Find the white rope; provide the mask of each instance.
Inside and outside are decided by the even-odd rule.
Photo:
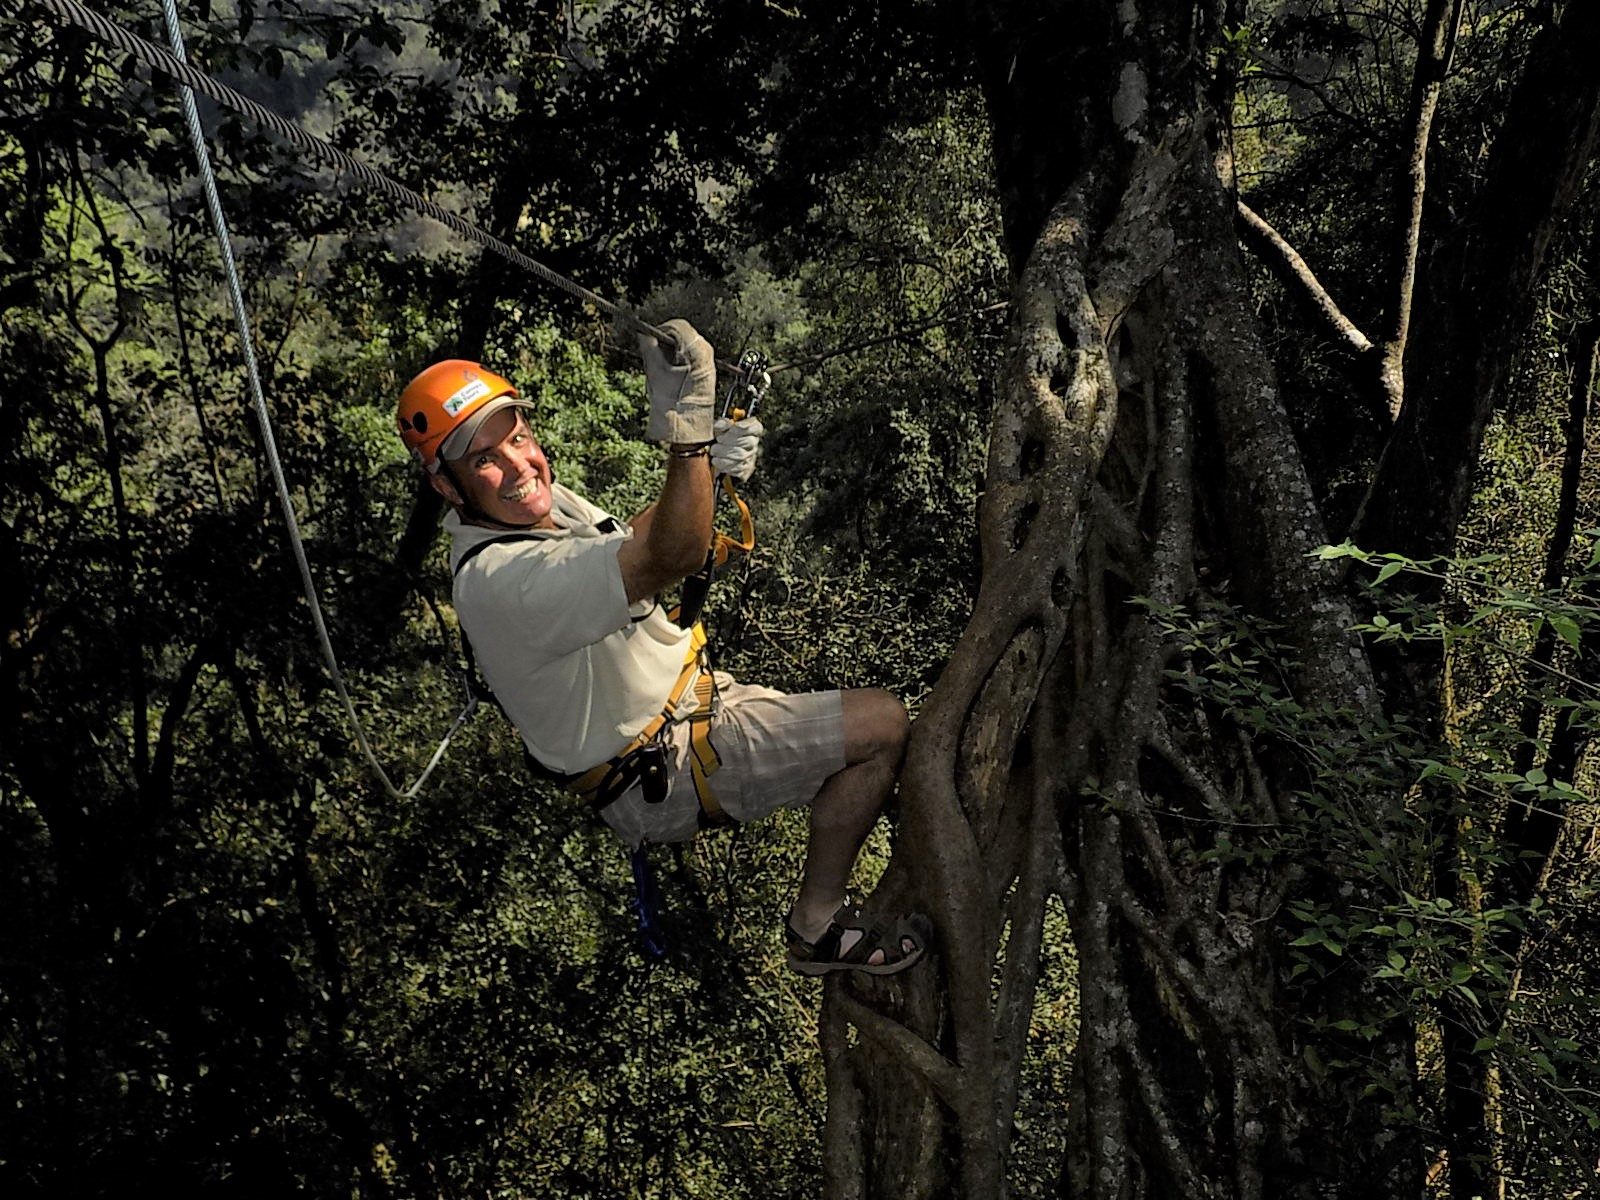
[[[373,751],[352,702],[330,638],[305,550],[277,447],[273,423],[263,394],[253,336],[232,251],[230,234],[221,205],[191,86],[180,82],[185,121],[197,162],[238,328],[253,405],[265,453],[320,647],[338,696],[364,758],[391,798],[404,801],[415,797],[441,759],[451,739],[475,711],[477,700],[468,687],[468,700],[417,781],[403,791],[394,785]],[[187,62],[174,0],[162,0],[164,18],[175,59],[180,65]]]

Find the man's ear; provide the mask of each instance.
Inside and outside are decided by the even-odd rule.
[[[463,499],[451,480],[442,471],[437,473],[428,473],[427,479],[435,491],[448,503],[454,507],[462,507],[464,503]]]

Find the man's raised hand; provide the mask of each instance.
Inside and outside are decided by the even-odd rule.
[[[764,427],[758,418],[750,417],[735,422],[720,417],[713,426],[715,439],[710,449],[711,466],[715,473],[728,476],[738,482],[747,482],[755,468]]]
[[[665,347],[649,334],[639,336],[639,349],[644,362],[651,408],[647,440],[677,444],[695,444],[712,442],[716,376],[715,357],[712,347],[687,321],[676,319],[665,322],[661,329],[673,337],[675,345]]]

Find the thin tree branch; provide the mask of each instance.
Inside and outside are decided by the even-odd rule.
[[[171,290],[180,362],[196,418],[200,438],[205,450],[217,502],[220,508],[226,501],[226,492],[221,473],[217,444],[200,390],[200,376],[193,363],[190,345],[190,332],[183,301],[183,290],[177,220],[168,219],[170,245],[169,258],[169,285]],[[169,183],[166,188],[167,203],[169,215],[173,213],[176,203]]]
[[[1137,1028],[1130,1023],[1120,1048],[1127,1064],[1125,1077],[1133,1082],[1141,1107],[1154,1129],[1155,1137],[1150,1141],[1178,1185],[1178,1195],[1192,1197],[1204,1196],[1211,1190],[1201,1178],[1192,1159],[1183,1146],[1187,1137],[1174,1123],[1165,1097],[1156,1082],[1157,1072],[1155,1064],[1137,1043]]]
[[[1254,52],[1251,56],[1258,69],[1260,78],[1292,85],[1309,93],[1319,101],[1326,112],[1365,136],[1370,136],[1372,131],[1369,125],[1356,115],[1341,108],[1336,102],[1327,86],[1327,80],[1313,81],[1276,62]]]
[[[211,662],[222,640],[221,630],[213,632],[198,643],[178,674],[160,721],[151,771],[147,801],[159,820],[172,803],[177,732],[189,710],[194,691],[203,668]]]
[[[319,238],[314,236],[308,245],[304,264],[294,273],[294,285],[290,302],[284,315],[281,336],[265,358],[265,366],[268,376],[275,374],[286,346],[295,329],[305,291],[305,282],[312,265]]]
[[[1032,808],[1026,858],[1010,902],[1010,929],[995,1016],[996,1118],[1003,1121],[1015,1111],[1040,968],[1044,917],[1049,889],[1063,862],[1061,834],[1054,800],[1055,780],[1046,773],[1034,773],[1030,789]],[[1056,674],[1067,668],[1068,655],[1058,657],[1041,685],[1035,725],[1041,738],[1057,728],[1058,718],[1055,710]]]
[[[1149,746],[1178,773],[1183,782],[1196,792],[1220,824],[1230,827],[1238,822],[1237,808],[1229,802],[1215,782],[1204,774],[1189,755],[1176,744],[1170,727],[1165,718],[1158,714],[1152,722],[1148,742]]]
[[[132,763],[135,779],[143,796],[150,781],[150,753],[148,685],[143,654],[144,643],[137,588],[137,570],[132,523],[126,494],[120,432],[110,397],[109,357],[127,326],[129,288],[120,249],[115,246],[85,174],[81,157],[75,150],[70,159],[74,193],[69,205],[76,215],[79,197],[100,239],[96,252],[111,271],[114,317],[109,332],[97,337],[88,328],[82,308],[90,286],[75,290],[67,280],[69,322],[92,351],[95,369],[94,403],[102,423],[106,445],[106,471],[111,487],[117,539],[118,576],[121,589],[118,613],[129,676],[132,729]]]
[[[1343,312],[1306,262],[1272,226],[1240,199],[1236,204],[1239,227],[1246,243],[1285,286],[1309,306],[1335,341],[1354,354],[1368,354],[1374,350],[1374,344]]]
[[[772,374],[818,365],[834,358],[854,353],[880,345],[901,341],[936,328],[961,320],[979,316],[1009,307],[1010,300],[997,302],[960,314],[943,315],[882,334],[846,344],[823,353],[775,365],[769,369]]]
[[[1397,419],[1405,398],[1403,361],[1409,334],[1426,186],[1426,161],[1434,115],[1443,87],[1462,12],[1462,0],[1430,0],[1414,73],[1408,121],[1411,139],[1398,206],[1399,221],[1395,249],[1395,294],[1390,326],[1384,341],[1380,378],[1392,419]]]

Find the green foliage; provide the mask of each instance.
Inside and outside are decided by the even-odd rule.
[[[1528,1195],[1567,1185],[1590,1169],[1577,1148],[1593,1136],[1597,1058],[1588,967],[1568,960],[1560,967],[1538,947],[1580,935],[1596,918],[1593,859],[1555,855],[1539,888],[1518,887],[1519,871],[1544,872],[1545,848],[1528,831],[1532,814],[1550,814],[1569,827],[1563,844],[1591,842],[1599,812],[1589,771],[1577,777],[1548,755],[1562,737],[1592,737],[1600,696],[1578,664],[1600,633],[1594,574],[1579,574],[1554,593],[1531,592],[1499,578],[1501,555],[1420,562],[1343,543],[1321,548],[1318,558],[1349,564],[1369,597],[1369,616],[1357,627],[1372,646],[1432,642],[1455,664],[1497,662],[1493,689],[1449,709],[1447,726],[1433,730],[1394,720],[1319,710],[1296,699],[1283,631],[1227,608],[1194,612],[1145,604],[1182,659],[1168,674],[1179,690],[1251,734],[1254,744],[1292,755],[1302,783],[1262,820],[1200,830],[1186,839],[1198,863],[1271,865],[1294,884],[1282,911],[1285,998],[1347,985],[1355,971],[1360,1004],[1306,1023],[1299,1033],[1303,1058],[1316,1077],[1355,1072],[1376,1097],[1391,1095],[1392,1082],[1362,1049],[1398,1018],[1420,1029],[1418,1051],[1429,1096],[1440,1081],[1440,1031],[1460,1028],[1475,1055],[1488,1055],[1499,1079],[1501,1111],[1525,1135],[1536,1126],[1543,1156],[1518,1168]],[[1369,798],[1388,793],[1406,796],[1404,822],[1388,823]],[[1392,1119],[1431,1125],[1443,1116],[1400,1106]],[[1543,726],[1531,732],[1524,718],[1530,702],[1546,713]]]
[[[76,33],[10,14],[0,19],[0,470],[0,615],[0,847],[0,1114],[0,1188],[26,1198],[139,1191],[329,1195],[814,1195],[824,1096],[813,1032],[818,990],[781,971],[774,930],[800,869],[803,813],[657,855],[673,915],[673,956],[651,972],[633,947],[626,867],[612,838],[518,769],[519,740],[492,714],[469,723],[427,790],[404,805],[382,797],[354,750],[314,645],[272,500],[173,91]],[[964,29],[925,6],[439,3],[422,6],[203,5],[185,17],[192,58],[596,288],[696,322],[726,354],[761,345],[779,363],[755,497],[763,545],[728,573],[711,604],[722,667],[780,687],[887,686],[917,706],[964,625],[979,573],[972,518],[981,484],[988,367],[999,360],[1007,280],[984,107],[965,76]],[[1229,827],[1190,819],[1173,838],[1186,866],[1288,864],[1295,886],[1279,914],[1285,1006],[1364,971],[1365,1005],[1292,1031],[1313,1072],[1364,1072],[1367,1038],[1397,1013],[1424,1018],[1419,1053],[1433,1083],[1445,1021],[1477,1021],[1474,1052],[1499,1065],[1524,1195],[1558,1195],[1594,1129],[1594,854],[1559,854],[1533,895],[1501,897],[1528,845],[1507,835],[1507,813],[1563,812],[1570,845],[1593,836],[1591,773],[1535,763],[1563,736],[1588,735],[1600,699],[1568,684],[1595,635],[1588,580],[1530,590],[1544,539],[1525,511],[1553,503],[1551,406],[1591,292],[1576,260],[1563,270],[1482,475],[1484,517],[1467,534],[1502,556],[1423,564],[1343,546],[1326,551],[1382,584],[1361,629],[1372,647],[1437,641],[1459,681],[1448,730],[1319,711],[1296,700],[1285,634],[1226,608],[1153,610],[1185,662],[1171,688],[1289,757],[1300,788],[1275,819]],[[260,130],[206,109],[286,469],[356,704],[393,776],[414,779],[460,704],[441,545],[415,580],[393,565],[418,484],[390,427],[392,398],[418,366],[449,353],[480,354],[518,381],[562,480],[624,516],[650,502],[662,468],[641,433],[640,380],[594,316],[379,199],[342,187]],[[1407,71],[1383,12],[1309,4],[1253,6],[1216,66],[1247,78],[1233,145],[1246,192],[1298,245],[1364,328],[1378,318],[1387,167]],[[1360,500],[1351,470],[1385,429],[1348,411],[1340,363],[1265,286],[1260,303],[1317,481],[1335,515]],[[1015,1192],[1041,1195],[1056,1185],[1076,1009],[1066,923],[1054,909],[1016,1126]],[[1434,199],[1445,211],[1467,183],[1525,32],[1521,6],[1490,6],[1468,27],[1444,109]],[[1365,799],[1386,789],[1409,799],[1405,827],[1379,825]],[[151,12],[112,4],[106,12],[157,38]],[[1321,64],[1334,105],[1313,104],[1306,79]],[[880,833],[861,872],[873,879],[889,853]]]
[[[799,873],[804,814],[656,855],[670,909],[672,957],[649,971],[634,946],[627,869],[615,840],[519,769],[519,739],[493,714],[469,723],[423,794],[405,805],[383,798],[355,751],[315,647],[266,478],[216,261],[169,89],[126,77],[89,39],[58,32],[4,18],[3,289],[18,306],[0,334],[1,569],[20,584],[5,602],[0,892],[9,912],[0,1004],[0,1187],[19,1197],[137,1190],[392,1195],[805,1195],[814,1193],[824,1097],[813,1032],[818,991],[782,970],[775,931]],[[779,373],[756,496],[764,545],[714,599],[724,666],[779,686],[890,685],[913,702],[926,692],[963,620],[975,571],[969,538],[982,416],[975,365],[996,336],[992,294],[1000,273],[978,110],[937,101],[920,124],[903,104],[881,155],[886,110],[830,97],[830,113],[857,108],[828,138],[773,139],[788,118],[753,104],[792,93],[814,119],[814,87],[776,88],[775,47],[793,40],[794,18],[772,9],[741,33],[629,3],[490,13],[471,3],[377,13],[250,5],[195,15],[185,30],[197,65],[275,82],[271,103],[480,220],[512,229],[538,255],[609,291],[656,289],[649,312],[690,315],[732,353],[747,339],[794,363],[862,336],[947,316],[910,343]],[[259,130],[206,109],[284,466],[346,679],[381,760],[396,780],[415,779],[460,704],[441,545],[417,581],[392,566],[417,483],[391,427],[393,397],[418,366],[449,353],[479,353],[518,382],[563,481],[624,516],[648,505],[662,476],[658,453],[643,445],[640,377],[591,319],[373,198],[338,187]],[[792,160],[819,171],[830,154],[871,185],[829,184],[803,232],[750,201],[757,181]],[[793,53],[814,64],[872,23],[856,14],[805,25]],[[723,85],[662,96],[684,69]],[[862,870],[870,881],[889,853],[881,834]],[[156,38],[148,15],[113,11]]]

